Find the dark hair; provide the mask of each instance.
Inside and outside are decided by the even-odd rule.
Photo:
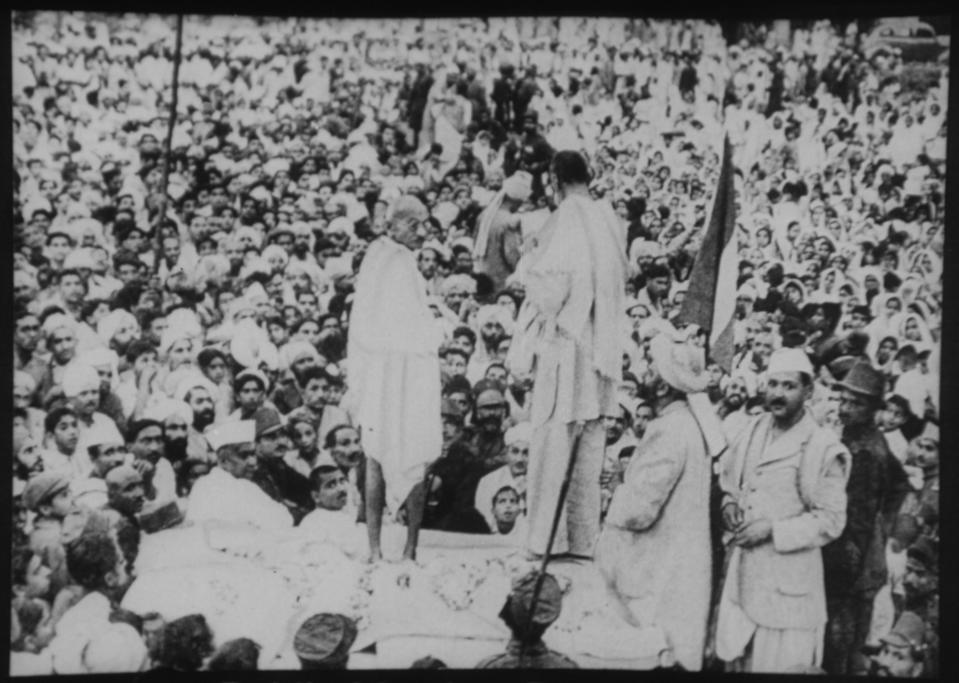
[[[258,670],[257,666],[260,649],[259,644],[248,638],[238,638],[226,642],[221,645],[208,663],[207,670],[214,671],[231,671]]]
[[[157,656],[158,665],[181,671],[196,671],[200,669],[204,659],[213,652],[213,634],[204,616],[200,614],[192,614],[177,619],[165,625],[162,638],[162,645]]]
[[[120,560],[120,553],[116,543],[112,537],[105,532],[84,532],[74,541],[66,545],[66,564],[69,574],[78,585],[89,590],[96,590],[104,587],[106,574],[115,570]]]
[[[81,306],[81,321],[82,319],[85,323],[88,319],[96,310],[101,304],[109,304],[108,299],[99,298],[94,299],[88,299],[83,302]]]
[[[44,428],[46,433],[52,433],[61,419],[65,416],[71,416],[76,418],[76,413],[71,407],[60,407],[52,410],[47,414],[44,420]]]
[[[671,272],[668,266],[664,264],[655,262],[650,265],[645,274],[647,282],[653,279],[666,277],[667,278],[671,278]]]
[[[164,427],[162,423],[156,420],[147,418],[143,418],[132,422],[128,427],[125,435],[127,442],[131,442],[135,441],[143,430],[150,427],[159,427],[164,432]]]
[[[325,369],[316,365],[309,365],[304,368],[297,379],[300,388],[304,389],[312,379],[321,379],[331,383],[337,381]]]
[[[13,585],[22,585],[26,583],[26,576],[28,567],[31,560],[35,553],[29,545],[22,545],[14,548],[11,557],[11,565],[12,569],[11,576]]]
[[[458,337],[467,337],[474,346],[477,341],[477,334],[473,329],[467,326],[459,326],[454,331],[452,337],[454,340]]]
[[[128,347],[125,356],[126,360],[133,365],[140,357],[149,353],[157,354],[158,350],[149,340],[143,339],[136,339]]]
[[[345,429],[352,429],[356,431],[356,428],[349,424],[339,424],[335,426],[327,432],[324,442],[324,447],[329,450],[335,446],[337,433]]]
[[[467,363],[469,360],[469,355],[463,350],[457,347],[447,347],[440,353],[440,357],[444,359],[451,355],[460,355]]]
[[[320,486],[322,476],[334,473],[340,470],[336,465],[321,464],[312,469],[309,476],[310,489],[315,490]]]
[[[207,369],[217,357],[227,363],[227,358],[223,351],[215,348],[205,348],[200,351],[198,355],[198,363],[201,369]]]
[[[560,185],[581,184],[589,184],[592,176],[585,158],[578,152],[566,150],[556,153],[551,162],[551,167]]]

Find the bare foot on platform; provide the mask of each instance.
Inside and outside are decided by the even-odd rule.
[[[374,565],[383,563],[383,558],[381,550],[371,550],[368,560],[368,563]]]

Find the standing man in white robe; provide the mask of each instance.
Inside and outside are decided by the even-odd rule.
[[[440,456],[442,445],[440,370],[438,351],[443,336],[428,304],[425,282],[417,267],[415,255],[428,237],[428,211],[418,199],[404,194],[390,208],[387,233],[373,242],[367,251],[359,271],[351,317],[347,364],[354,404],[352,411],[360,428],[367,457],[366,488],[366,514],[372,563],[382,559],[380,535],[384,505],[395,513],[405,507],[407,538],[403,558],[413,561],[424,507],[424,480],[427,465]]]
[[[818,425],[805,406],[813,391],[813,369],[807,355],[800,349],[788,348],[775,352],[770,358],[766,391],[767,412],[755,417],[737,434],[720,461],[719,483],[723,491],[722,517],[727,532],[723,539],[731,549],[719,605],[716,636],[716,654],[737,672],[784,673],[799,667],[819,667],[822,661],[827,616],[821,547],[839,537],[846,523],[846,486],[850,465],[850,455],[835,433]]]
[[[604,416],[618,411],[617,389],[622,375],[621,319],[624,308],[625,232],[609,204],[591,199],[588,188],[591,177],[586,161],[578,152],[562,151],[553,158],[550,176],[558,206],[534,241],[522,279],[526,293],[517,328],[518,339],[511,345],[509,363],[514,376],[534,376],[531,411],[532,435],[528,481],[529,534],[526,547],[532,560],[546,551],[562,483],[574,446],[576,463],[552,552],[590,559],[599,534],[601,501],[599,481],[605,442]]]
[[[687,671],[701,670],[706,641],[712,578],[710,524],[711,457],[719,454],[726,445],[719,420],[704,391],[708,382],[704,350],[686,341],[671,327],[653,338],[650,344],[657,419],[651,422],[626,470],[623,483],[615,490],[597,547],[596,562],[613,595],[625,608],[625,615],[639,627],[659,627],[667,637],[677,662]]]

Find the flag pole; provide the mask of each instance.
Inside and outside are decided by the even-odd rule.
[[[172,139],[177,117],[178,91],[179,74],[182,50],[183,14],[177,14],[175,51],[174,52],[171,101],[167,132],[164,147],[164,157],[161,200],[160,209],[154,221],[154,226],[156,245],[156,255],[154,260],[153,269],[155,275],[159,273],[161,260],[162,244],[161,226],[166,216],[168,204],[168,185],[171,160]]]
[[[564,478],[560,490],[546,549],[541,562],[533,592],[525,627],[527,633],[532,625],[551,555],[552,549],[559,525],[569,488],[580,441],[585,427],[580,424],[577,428],[570,453]],[[521,658],[526,656],[527,645],[524,641],[521,647]]]

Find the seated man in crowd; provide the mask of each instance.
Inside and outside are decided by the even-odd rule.
[[[262,529],[279,531],[292,527],[292,517],[284,505],[273,500],[251,481],[257,466],[255,439],[255,423],[250,420],[223,424],[207,434],[217,454],[217,466],[194,484],[188,499],[186,517],[188,522],[200,522],[211,520],[245,522]]]

